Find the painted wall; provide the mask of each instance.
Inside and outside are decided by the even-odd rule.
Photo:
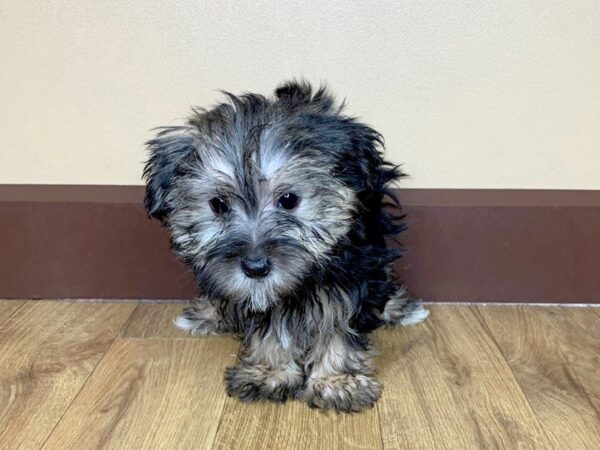
[[[600,4],[599,0],[428,1],[227,1],[145,0],[141,1],[0,1],[0,183],[141,184],[140,176],[145,155],[142,143],[151,136],[150,127],[180,123],[192,105],[208,105],[218,100],[217,90],[270,92],[280,80],[300,75],[316,82],[325,81],[350,104],[348,110],[385,134],[390,158],[403,164],[412,177],[404,185],[412,187],[493,188],[600,188]]]

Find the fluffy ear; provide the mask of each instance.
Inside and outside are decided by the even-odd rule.
[[[162,128],[155,138],[145,143],[150,153],[150,157],[146,164],[143,174],[146,184],[145,205],[149,215],[164,222],[170,213],[167,197],[172,187],[179,168],[182,161],[194,151],[194,137],[190,127],[170,127]]]
[[[358,187],[360,192],[359,197],[362,203],[366,205],[373,211],[379,211],[377,219],[379,228],[383,234],[395,235],[404,230],[405,226],[401,221],[403,217],[401,205],[391,189],[391,184],[399,180],[404,175],[399,166],[393,164],[384,159],[382,151],[384,145],[383,138],[377,131],[366,125],[351,120],[350,124],[351,130],[352,152],[360,157],[348,155],[346,159],[351,166],[351,170],[359,181]]]
[[[350,130],[351,142],[351,151],[354,155],[348,155],[349,158],[353,158],[353,162],[356,166],[356,174],[361,180],[364,188],[378,190],[379,185],[384,185],[391,179],[381,179],[381,175],[383,175],[385,163],[382,152],[383,148],[383,137],[376,131],[372,128],[353,119],[347,122]]]

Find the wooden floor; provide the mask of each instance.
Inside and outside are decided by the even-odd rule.
[[[376,407],[362,414],[348,415],[313,411],[299,401],[285,404],[243,404],[224,395],[222,371],[235,362],[238,343],[227,337],[198,338],[184,335],[171,325],[182,304],[52,302],[48,301],[0,301],[0,448],[13,449],[161,448],[274,449],[408,448],[415,449],[527,448],[600,449],[600,308],[432,306],[430,319],[417,327],[381,330],[374,338],[379,349],[378,372],[386,388]]]

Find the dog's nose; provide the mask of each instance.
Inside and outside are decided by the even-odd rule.
[[[270,260],[266,257],[250,257],[244,258],[241,262],[241,267],[243,271],[248,277],[253,278],[261,278],[266,276],[270,272],[271,268],[271,264]]]

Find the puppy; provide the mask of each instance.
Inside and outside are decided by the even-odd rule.
[[[368,333],[385,324],[411,325],[424,319],[428,314],[419,301],[409,298],[393,277],[393,262],[400,255],[397,249],[387,248],[385,239],[403,231],[399,204],[388,187],[402,175],[399,169],[382,158],[382,137],[375,130],[346,115],[324,87],[315,92],[307,82],[288,82],[277,88],[272,98],[254,94],[234,95],[225,93],[227,100],[211,109],[195,109],[186,126],[160,128],[157,137],[147,143],[150,154],[144,173],[147,184],[145,203],[150,216],[161,220],[170,231],[173,251],[193,269],[201,294],[176,320],[176,325],[197,334],[233,332],[243,339],[238,365],[226,370],[227,393],[246,401],[302,398],[312,407],[356,412],[373,405],[381,393],[381,384],[376,380]]]

